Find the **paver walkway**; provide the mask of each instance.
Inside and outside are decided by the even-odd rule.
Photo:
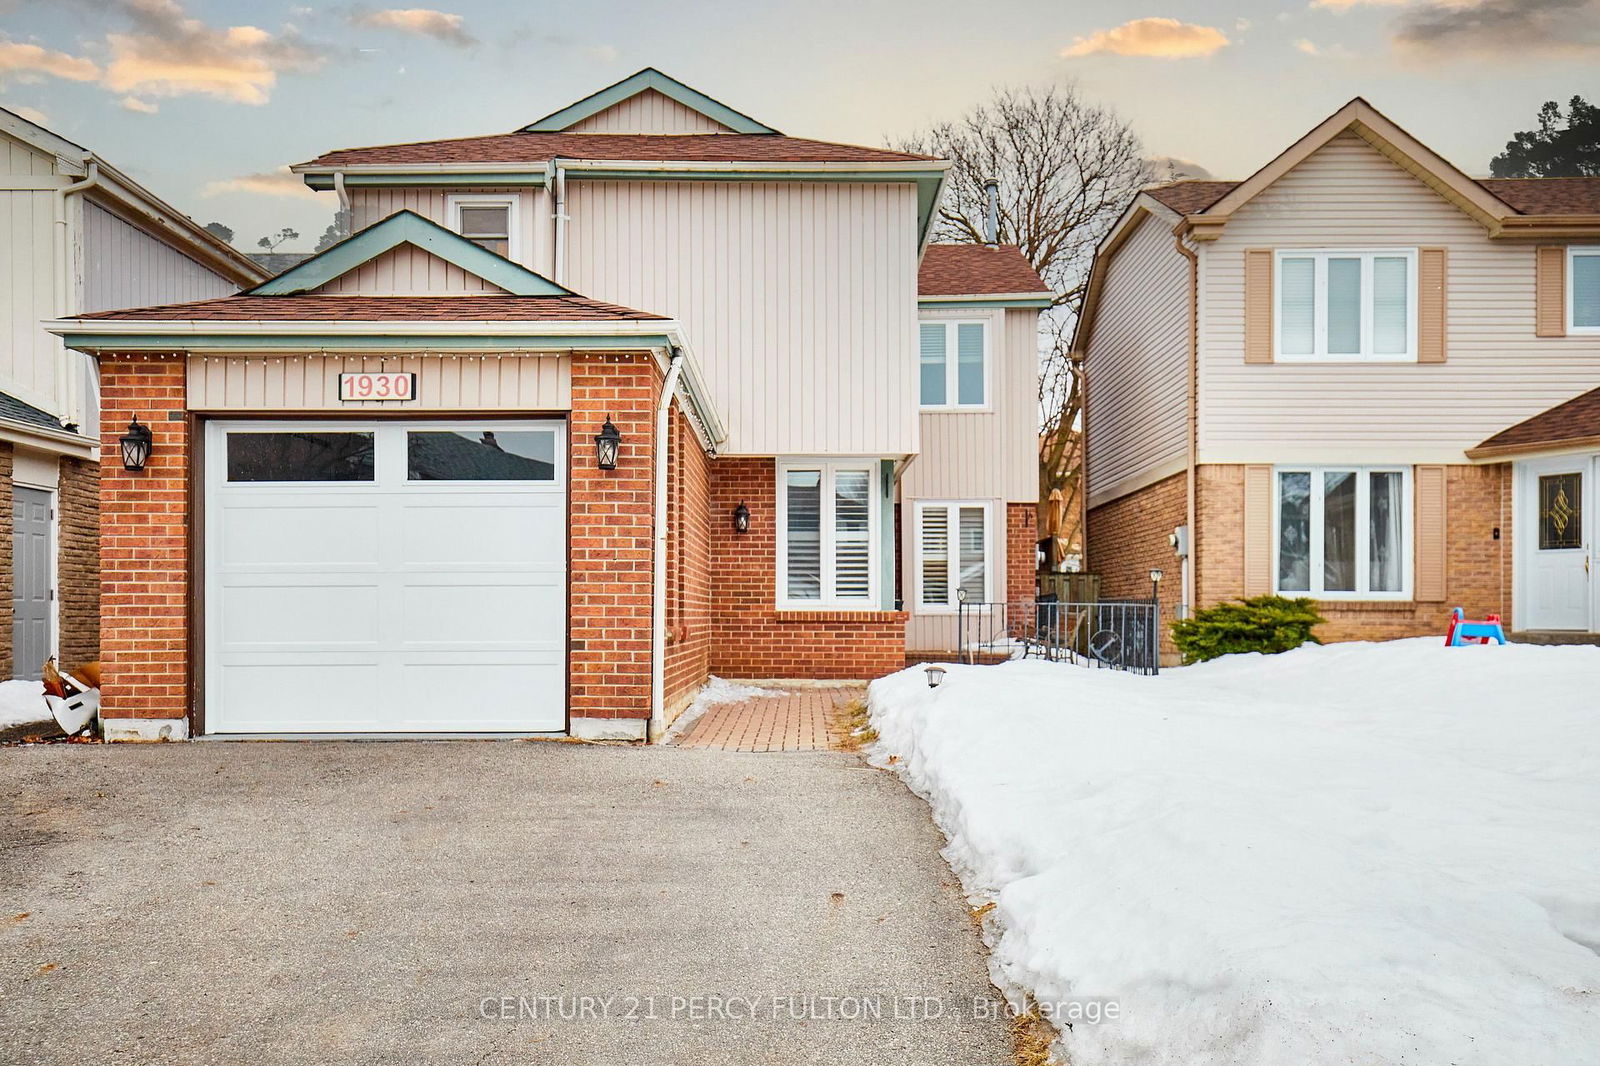
[[[841,706],[864,695],[864,691],[859,685],[789,690],[710,708],[676,740],[676,746],[747,752],[834,750],[843,746],[844,734],[840,721]]]

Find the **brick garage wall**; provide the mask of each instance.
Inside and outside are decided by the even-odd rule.
[[[669,722],[683,708],[709,674],[711,642],[710,542],[713,517],[710,507],[710,462],[687,419],[675,407],[672,422],[669,464],[669,517],[667,567],[667,651],[665,663],[664,708]],[[731,515],[721,519],[731,523]]]
[[[100,510],[104,533],[100,540],[100,590],[103,715],[108,718],[183,718],[189,711],[188,658],[189,651],[188,510],[189,439],[185,407],[186,386],[185,363],[181,356],[107,356],[101,357],[102,451]],[[122,468],[118,438],[135,414],[152,428],[156,440],[146,470],[131,473]]]
[[[1005,599],[1009,602],[1032,601],[1036,595],[1038,539],[1036,505],[1031,503],[1013,503],[1005,504],[1006,536],[1006,552]]]
[[[13,622],[12,599],[14,583],[13,561],[13,445],[0,441],[0,605],[4,605],[5,617],[0,626],[0,677],[9,678],[13,676]]]
[[[1168,538],[1173,530],[1187,521],[1187,475],[1180,473],[1090,510],[1086,543],[1088,570],[1101,576],[1101,597],[1108,599],[1148,599],[1151,592],[1150,569],[1162,569],[1164,576],[1159,589],[1163,627],[1161,651],[1164,663],[1177,660],[1178,652],[1170,637],[1170,623],[1179,616],[1183,598],[1181,562],[1175,555]]]
[[[662,378],[648,353],[578,353],[572,363],[569,620],[570,708],[571,717],[648,719],[650,711],[651,641],[653,585],[652,553],[655,408]],[[593,438],[609,416],[624,438],[617,469],[605,472],[595,466]]]
[[[1317,628],[1317,636],[1324,641],[1381,640],[1444,634],[1448,609],[1461,605],[1471,617],[1498,612],[1510,628],[1512,544],[1510,464],[1481,465],[1451,465],[1446,468],[1446,594],[1443,602],[1323,601],[1317,607],[1328,623]],[[1198,480],[1200,605],[1204,606],[1243,595],[1243,466],[1201,466]]]
[[[98,462],[63,457],[60,462],[59,483],[59,533],[58,568],[61,660],[68,667],[100,658],[100,581],[99,512],[100,468]]]
[[[894,611],[779,611],[774,607],[776,572],[776,464],[772,458],[718,458],[711,463],[711,587],[712,617],[711,672],[728,677],[846,679],[875,678],[904,667],[906,613]],[[749,532],[738,534],[718,516],[729,516],[741,501],[752,512]]]

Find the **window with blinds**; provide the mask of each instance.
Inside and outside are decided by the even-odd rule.
[[[989,602],[992,598],[989,576],[989,507],[984,503],[918,502],[917,507],[917,603],[922,608],[955,609],[963,593],[968,603]]]
[[[1276,253],[1276,358],[1281,361],[1417,361],[1417,289],[1416,250],[1389,251],[1317,251],[1281,250]]]
[[[925,409],[982,408],[988,405],[987,344],[987,324],[982,321],[925,321],[920,324],[920,405]]]
[[[1577,334],[1600,333],[1600,247],[1570,247],[1568,251],[1569,260],[1567,272],[1568,286],[1568,332]]]
[[[876,605],[878,502],[875,487],[875,466],[819,463],[779,465],[779,601],[790,606],[838,606],[871,607]]]

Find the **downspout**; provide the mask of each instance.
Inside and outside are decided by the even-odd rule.
[[[1186,522],[1188,533],[1188,545],[1182,568],[1182,592],[1184,609],[1191,614],[1199,606],[1196,602],[1197,574],[1197,453],[1198,423],[1198,253],[1184,244],[1186,226],[1181,222],[1174,232],[1176,250],[1189,261],[1189,309],[1187,407]]]
[[[664,714],[665,633],[667,568],[666,563],[668,503],[669,416],[683,365],[684,354],[680,348],[673,346],[656,413],[654,489],[655,516],[654,524],[651,687],[651,705],[647,741],[657,739],[665,729]]]
[[[559,159],[552,159],[553,178],[551,185],[553,200],[553,230],[551,279],[558,284],[564,284],[564,270],[567,214],[565,201],[566,171]]]
[[[69,225],[67,213],[67,200],[69,196],[84,192],[98,185],[100,178],[98,161],[90,154],[84,178],[54,190],[54,227],[56,266],[54,283],[56,318],[64,318],[73,313],[72,300],[72,285],[73,271],[70,256]],[[69,394],[72,390],[67,358],[57,359],[56,370],[56,391],[58,402],[69,411],[68,420],[77,422],[77,405]]]
[[[345,174],[342,170],[333,172],[333,185],[336,193],[338,205],[338,221],[343,224],[335,227],[339,232],[340,238],[348,237],[353,231],[353,214],[350,201],[345,182]]]

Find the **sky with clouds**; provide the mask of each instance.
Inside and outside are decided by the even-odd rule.
[[[1218,177],[1244,177],[1352,96],[1362,95],[1469,173],[1481,174],[1513,130],[1529,127],[1542,100],[1600,96],[1600,0],[1300,0],[1290,3],[1153,0],[1135,7],[1124,0],[917,0],[814,0],[804,5],[766,5],[746,0],[676,0],[672,4],[592,0],[568,5],[488,0],[428,0],[439,7],[390,7],[381,2],[316,3],[257,0],[0,0],[0,103],[101,154],[198,219],[228,223],[242,247],[285,225],[299,229],[307,249],[332,216],[331,194],[312,194],[281,169],[332,148],[509,131],[650,64],[789,134],[876,145],[962,111],[1000,85],[1074,80],[1088,97],[1116,108],[1142,134],[1149,154],[1191,160]]]

